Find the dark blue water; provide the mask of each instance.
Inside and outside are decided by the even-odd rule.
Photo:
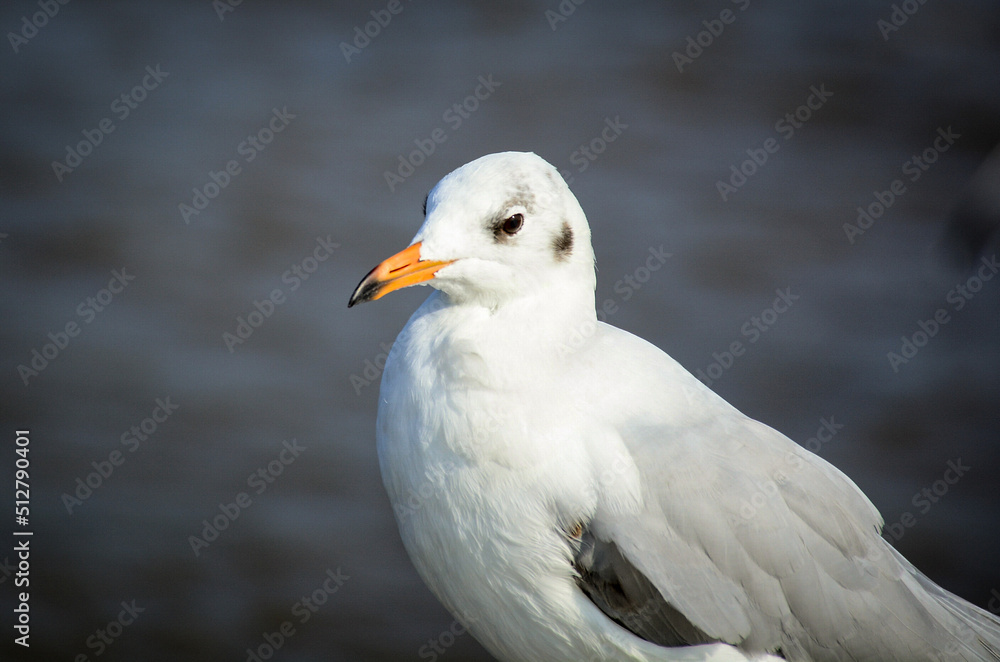
[[[591,220],[599,267],[598,299],[611,322],[657,343],[741,409],[816,450],[850,475],[880,508],[896,546],[934,580],[985,607],[1000,607],[1000,498],[1000,281],[985,264],[999,251],[995,240],[974,257],[950,250],[941,240],[979,166],[1000,138],[1000,11],[993,1],[926,2],[896,28],[890,2],[568,3],[518,2],[481,10],[458,3],[242,3],[219,16],[213,3],[68,3],[33,33],[21,20],[42,11],[38,3],[17,0],[0,11],[5,40],[1,53],[0,270],[3,508],[12,508],[15,430],[30,429],[31,523],[30,544],[30,650],[11,647],[15,578],[0,576],[5,644],[22,660],[248,660],[247,648],[284,660],[489,659],[426,591],[401,549],[373,450],[379,367],[387,346],[428,291],[414,289],[348,312],[346,300],[368,268],[406,245],[420,224],[423,195],[446,172],[487,152],[533,150],[563,170]],[[0,559],[13,559],[12,535]]]

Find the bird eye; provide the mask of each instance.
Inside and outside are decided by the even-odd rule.
[[[511,236],[519,232],[523,225],[524,218],[522,214],[517,213],[504,220],[501,226],[501,230],[507,235]]]

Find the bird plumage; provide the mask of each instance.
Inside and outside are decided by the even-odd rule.
[[[383,375],[377,425],[378,452],[385,486],[394,505],[404,545],[427,585],[491,652],[501,660],[747,660],[777,655],[789,660],[998,660],[1000,621],[931,583],[879,536],[882,521],[875,507],[843,473],[782,435],[738,412],[657,347],[596,319],[594,258],[585,214],[555,169],[534,154],[504,153],[480,158],[445,177],[428,196],[425,221],[403,261],[365,278],[351,304],[418,281],[439,289],[415,313],[392,346]]]

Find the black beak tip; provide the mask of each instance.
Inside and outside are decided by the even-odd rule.
[[[367,275],[359,284],[350,298],[348,304],[348,309],[358,304],[370,301],[376,296],[381,286],[379,282],[370,279]]]

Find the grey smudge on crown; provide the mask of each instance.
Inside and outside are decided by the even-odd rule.
[[[574,237],[573,232],[568,221],[564,221],[562,227],[560,234],[554,238],[552,243],[555,256],[557,261],[562,261],[567,259],[571,254],[573,249]]]
[[[518,206],[523,207],[531,215],[534,211],[536,196],[535,192],[525,183],[521,183],[513,192],[511,199],[507,202],[507,209]]]
[[[427,211],[427,205],[429,197],[429,193],[428,193],[423,200],[422,211],[423,216],[426,217]]]

